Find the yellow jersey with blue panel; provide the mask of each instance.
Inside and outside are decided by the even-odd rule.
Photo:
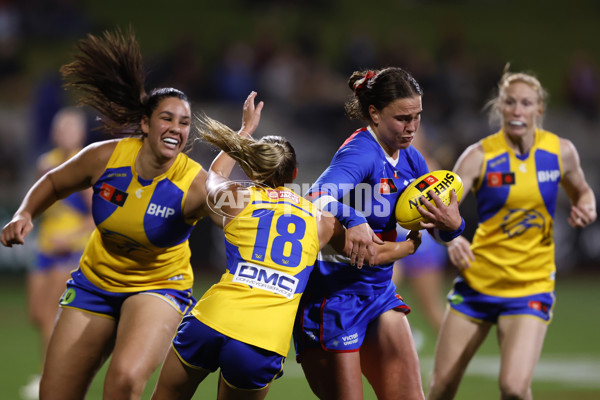
[[[510,148],[502,130],[480,141],[484,151],[484,161],[478,185],[473,189],[477,199],[479,222],[471,246],[475,259],[469,268],[461,272],[470,287],[482,293],[494,296],[517,297],[554,291],[555,247],[553,237],[553,222],[559,185],[562,173],[559,137],[551,132],[537,129],[534,143],[528,154],[518,155]]]
[[[90,210],[89,205],[86,201],[85,196],[82,192],[76,192],[64,199],[58,201],[42,213],[37,224],[37,247],[39,252],[45,256],[62,255],[68,253],[81,253],[85,247],[92,229],[86,232],[85,227]],[[61,149],[55,148],[41,156],[41,163],[52,169],[63,163],[76,153],[71,154],[66,157],[64,153]],[[64,238],[64,246],[58,251],[55,244],[55,238]]]
[[[119,141],[102,175],[94,185],[92,208],[96,228],[89,241],[80,264],[80,269],[90,282],[102,289],[113,292],[132,292],[166,288],[180,290],[191,289],[193,282],[193,273],[190,261],[191,252],[187,241],[194,225],[185,222],[182,210],[190,186],[202,167],[184,154],[179,154],[171,167],[163,174],[151,180],[142,179],[135,171],[135,161],[142,145],[142,138],[127,138]]]
[[[224,227],[227,258],[227,267],[219,282],[211,287],[198,302],[191,313],[200,321],[223,334],[242,342],[275,352],[285,357],[288,353],[294,320],[300,299],[314,265],[319,248],[315,206],[311,203],[287,188],[268,189],[249,187],[250,203]]]

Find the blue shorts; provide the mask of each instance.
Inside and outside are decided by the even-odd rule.
[[[450,309],[477,321],[483,321],[493,323],[497,323],[499,317],[505,317],[529,315],[540,319],[546,323],[551,322],[555,298],[554,292],[543,293],[520,297],[501,297],[486,295],[478,292],[471,288],[463,279],[459,277],[455,280],[453,288],[447,296]]]
[[[320,348],[326,351],[337,352],[358,352],[365,338],[368,325],[382,314],[393,308],[406,314],[410,313],[410,307],[404,303],[401,297],[397,295],[395,286],[390,282],[387,288],[376,294],[368,295],[359,295],[342,293],[334,294],[324,298],[311,298],[306,294],[302,300],[296,318],[294,330],[294,341],[298,362],[300,362],[303,350],[307,348]]]
[[[190,368],[207,370],[213,372],[220,368],[222,376],[226,383],[235,388],[242,389],[260,389],[265,387],[283,374],[283,364],[286,358],[277,353],[236,340],[224,335],[204,324],[192,315],[188,314],[183,319],[173,340],[173,348],[182,362]]]
[[[403,275],[409,277],[414,277],[425,271],[434,271],[443,270],[446,268],[448,256],[446,247],[439,243],[424,229],[422,232],[422,240],[421,244],[415,253],[399,260],[398,262],[402,269]],[[399,238],[404,238],[408,232],[407,230],[405,234],[399,234]]]
[[[127,298],[133,295],[142,294],[154,295],[165,300],[183,315],[193,308],[196,302],[195,298],[192,295],[191,289],[183,290],[167,289],[145,290],[134,292],[120,293],[122,292],[110,292],[99,288],[90,282],[79,269],[78,269],[71,274],[71,279],[67,281],[67,288],[60,299],[59,306],[80,309],[91,313],[98,314],[112,318],[119,319],[122,304]]]
[[[59,255],[47,254],[41,253],[37,253],[36,257],[35,270],[38,271],[47,271],[53,268],[58,267],[63,268],[69,271],[76,269],[79,264],[83,252],[72,252]]]

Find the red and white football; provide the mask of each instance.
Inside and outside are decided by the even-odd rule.
[[[416,179],[406,187],[399,197],[395,207],[395,214],[398,224],[406,229],[413,230],[418,230],[423,229],[418,223],[424,219],[417,209],[417,205],[423,205],[419,198],[420,196],[424,196],[426,200],[435,206],[433,199],[428,193],[431,190],[438,195],[444,204],[448,205],[450,201],[450,192],[454,188],[458,202],[462,198],[463,186],[462,181],[456,173],[446,170],[437,170],[428,173]]]

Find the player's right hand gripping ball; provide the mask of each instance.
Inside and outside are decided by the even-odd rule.
[[[423,205],[419,198],[423,196],[434,206],[436,206],[432,198],[428,193],[430,190],[437,194],[444,203],[448,205],[450,201],[450,192],[454,188],[458,202],[462,198],[463,186],[462,181],[456,173],[446,170],[437,170],[428,173],[416,179],[407,186],[399,197],[395,207],[395,214],[398,224],[404,228],[411,230],[418,230],[423,229],[418,223],[424,219],[417,209],[417,205]]]

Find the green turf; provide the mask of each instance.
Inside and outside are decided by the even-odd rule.
[[[554,320],[550,326],[541,360],[537,368],[533,386],[534,398],[551,400],[574,399],[583,400],[600,398],[600,346],[597,341],[600,331],[600,319],[596,316],[600,305],[600,298],[596,295],[600,276],[588,276],[583,278],[559,277],[557,284],[557,301]],[[0,399],[18,399],[18,390],[39,367],[39,346],[36,333],[27,319],[24,291],[24,280],[22,276],[0,277],[0,353],[2,361],[0,365]],[[474,359],[460,388],[457,398],[462,400],[499,398],[495,373],[497,366],[496,334],[492,332]],[[274,383],[268,397],[272,399],[300,400],[315,398],[304,379],[300,367],[295,363],[293,349],[286,364],[284,376]],[[411,325],[424,339],[423,345],[419,351],[423,369],[423,380],[427,380],[431,365],[435,338],[432,332],[422,319],[418,304],[411,303],[411,289],[402,285],[400,289],[406,301],[412,305],[413,311],[409,317]],[[194,399],[210,399],[216,397],[216,374],[212,374],[199,387]],[[107,369],[103,368],[93,383],[87,399],[94,400],[102,398],[102,379]],[[156,379],[156,373],[148,386],[144,398],[148,399]],[[372,391],[365,383],[365,399],[376,399]],[[199,285],[195,295],[199,295],[204,285]],[[207,282],[215,277],[204,279],[200,276],[199,281]]]

